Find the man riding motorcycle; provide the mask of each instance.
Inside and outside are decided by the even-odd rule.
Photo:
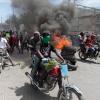
[[[88,51],[92,53],[94,56],[97,50],[98,50],[98,46],[96,38],[96,35],[92,33],[91,35],[87,35],[87,38],[85,42],[86,48],[86,53],[88,53]]]
[[[79,36],[79,43],[82,44],[83,44],[86,39],[85,35],[82,31]]]
[[[99,46],[96,39],[96,35],[92,33],[93,34],[87,34],[86,39],[84,42],[84,45],[79,47],[82,49],[79,51],[79,57],[84,60],[88,58],[89,58],[97,59],[97,57],[99,54]]]
[[[89,51],[89,50],[92,51],[92,42],[90,34],[89,36],[88,34],[85,42],[86,53],[90,52]]]
[[[57,55],[55,56],[59,56],[57,57],[64,61],[63,57],[60,55],[59,54],[55,48],[54,47],[52,43],[51,42],[51,37],[49,31],[44,31],[42,35],[43,37],[41,47],[41,52],[44,56],[45,57],[50,57],[51,59],[51,52],[53,52]]]
[[[9,49],[10,47],[6,39],[7,38],[2,37],[2,33],[0,33],[0,49],[2,49],[5,53],[5,54],[8,58],[8,59],[13,67],[14,65],[14,64],[12,60],[7,51],[8,47]],[[5,61],[4,63],[6,64]]]
[[[41,68],[41,61],[45,59],[46,58],[51,57],[51,51],[53,51],[60,59],[64,61],[63,59],[57,52],[51,44],[50,41],[50,35],[46,32],[43,33],[43,38],[41,38],[40,34],[38,31],[34,32],[34,36],[31,40],[31,48],[32,46],[31,50],[33,54],[32,53],[34,64],[34,68],[35,66],[34,72],[31,73],[33,74],[32,77],[35,78],[34,75],[35,77],[36,72],[38,72]],[[42,83],[41,81],[41,84],[38,85],[41,85],[40,87],[42,87]]]
[[[44,58],[44,57],[40,51],[41,43],[41,37],[39,32],[37,31],[35,31],[32,38],[31,37],[29,46],[31,49],[31,54],[33,58],[34,59],[34,58],[37,59],[36,62],[34,60],[35,63],[35,71],[38,69],[36,68],[39,64],[40,60]],[[35,73],[35,72],[34,71],[34,73]]]
[[[44,60],[43,59],[42,64],[45,65],[40,67],[43,67],[44,69],[44,71],[44,72],[41,73],[41,71],[43,71],[43,70],[42,70],[38,71],[38,68],[37,70],[38,72],[36,73],[34,78],[37,78],[34,80],[32,76],[32,70],[30,74],[27,72],[25,73],[26,75],[30,80],[32,85],[36,87],[39,90],[44,93],[47,93],[53,90],[54,90],[54,89],[58,83],[59,89],[58,96],[58,100],[60,100],[64,99],[64,100],[68,99],[72,99],[73,97],[73,95],[72,95],[73,93],[77,95],[75,96],[74,97],[78,97],[78,100],[83,100],[82,97],[80,90],[75,86],[71,86],[69,83],[69,80],[67,84],[65,84],[64,78],[65,80],[68,76],[67,77],[68,73],[67,64],[63,63],[58,63],[55,59],[49,58],[45,58],[49,60],[48,61]],[[61,57],[61,61],[62,60],[64,59],[59,55],[57,53],[57,52],[51,44],[50,41],[50,33],[49,36],[47,32],[44,32],[43,37],[40,44],[39,45],[41,44],[41,49],[38,49],[42,56],[43,54],[43,57],[51,57],[51,51],[53,51],[59,56]],[[33,41],[34,46],[33,44],[34,47],[32,48],[36,47],[40,39],[38,37],[38,42],[35,42],[35,45]],[[34,38],[31,40],[34,41]],[[35,66],[35,67],[39,67],[40,66]],[[37,36],[40,37],[40,35]],[[36,40],[36,37],[35,38]],[[34,68],[33,69],[34,71]]]

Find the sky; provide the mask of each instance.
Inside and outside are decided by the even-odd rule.
[[[10,14],[11,16],[12,12],[11,4],[10,0],[0,0],[0,24],[2,22],[3,23],[9,16]]]
[[[83,5],[91,7],[95,7],[100,9],[100,0],[84,0],[81,2],[82,4]]]
[[[10,0],[0,0],[0,24],[2,20],[3,23],[12,13],[11,2]],[[83,5],[91,7],[95,7],[100,9],[100,0],[81,0],[80,4]],[[53,3],[56,4],[56,5],[61,3],[63,0],[49,0]]]
[[[57,5],[61,3],[62,3],[63,0],[50,0],[51,2],[52,3]]]

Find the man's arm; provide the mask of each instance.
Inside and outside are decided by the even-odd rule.
[[[37,52],[41,59],[42,58],[43,60],[44,57],[40,51],[41,50],[37,50]]]
[[[36,50],[38,54],[40,57],[41,58],[43,59],[44,57],[41,52],[40,50],[41,48],[41,43],[37,43],[36,46]]]
[[[65,60],[63,58],[56,50],[55,53],[58,57],[59,58],[63,61]]]
[[[51,46],[51,49],[58,57],[59,58],[63,61],[64,61],[63,57],[61,56],[53,46]]]
[[[6,46],[7,44],[7,48],[10,48],[10,46],[7,41]]]
[[[10,46],[5,38],[4,41],[6,44],[7,48],[10,48]]]

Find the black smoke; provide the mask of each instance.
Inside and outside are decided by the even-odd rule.
[[[48,0],[12,0],[12,6],[15,10],[16,12],[20,17],[20,23],[24,24],[26,27],[27,28],[34,29],[34,27],[40,30],[40,31],[47,30],[53,31],[58,30],[60,30],[63,34],[67,34],[70,27],[70,24],[71,20],[74,16],[74,7],[72,3],[68,4],[63,3],[59,5],[55,5],[51,4]]]

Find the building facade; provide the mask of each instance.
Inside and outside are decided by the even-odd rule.
[[[100,33],[100,13],[99,9],[98,11],[95,9],[90,9],[80,8],[76,8],[75,13],[75,15],[71,23],[71,27],[70,31],[74,32],[78,32],[82,31],[91,32],[92,31],[93,32]]]

